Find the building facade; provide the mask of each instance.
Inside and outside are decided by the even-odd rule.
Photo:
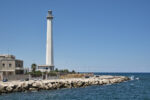
[[[16,59],[14,55],[0,55],[0,74],[1,72],[3,76],[7,76],[19,74],[24,74],[23,61],[24,60],[20,60]]]

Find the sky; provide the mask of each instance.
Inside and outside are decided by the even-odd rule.
[[[24,67],[30,67],[32,63],[36,63],[38,65],[44,65],[46,58],[46,18],[48,10],[52,10],[54,18],[53,21],[53,27],[54,49],[54,60],[55,68],[61,69],[65,69],[74,70],[81,72],[150,72],[150,5],[150,0],[0,0],[0,54],[11,54],[15,55],[17,59],[21,59],[24,60]]]

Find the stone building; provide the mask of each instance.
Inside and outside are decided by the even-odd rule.
[[[1,72],[3,76],[7,76],[19,74],[24,74],[23,61],[24,60],[20,60],[16,59],[14,55],[0,55],[0,74]]]

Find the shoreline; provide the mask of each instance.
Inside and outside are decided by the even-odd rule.
[[[90,86],[95,85],[99,85],[112,84],[124,82],[130,80],[130,78],[123,76],[117,76],[103,75],[99,75],[101,76],[96,76],[88,78],[75,78],[61,79],[45,80],[36,80],[22,81],[18,81],[4,82],[0,82],[0,94],[5,93],[20,92],[33,91],[48,90],[52,90],[64,88],[76,88]]]

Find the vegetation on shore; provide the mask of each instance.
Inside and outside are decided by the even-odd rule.
[[[27,73],[29,74],[33,77],[39,77],[43,75],[47,75],[46,74],[49,76],[58,76],[70,74],[76,74],[75,70],[70,71],[67,69],[63,69],[59,70],[57,67],[54,71],[46,72],[37,71],[37,66],[34,62],[31,66],[32,72]]]

